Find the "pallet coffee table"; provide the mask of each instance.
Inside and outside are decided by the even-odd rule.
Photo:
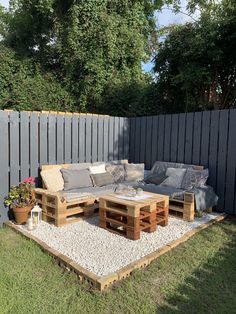
[[[166,226],[168,223],[169,196],[145,192],[142,196],[130,198],[124,195],[120,195],[114,193],[100,197],[99,202],[99,215],[100,219],[99,223],[100,227],[117,234],[122,235],[130,239],[135,240],[140,239],[140,231],[151,232],[156,231],[158,225]]]

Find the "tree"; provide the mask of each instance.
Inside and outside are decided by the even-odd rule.
[[[171,112],[189,111],[211,109],[222,109],[236,106],[236,90],[235,83],[236,59],[235,55],[236,43],[236,5],[234,1],[225,0],[217,4],[213,1],[199,1],[195,0],[189,2],[189,10],[193,11],[197,4],[201,12],[201,16],[198,22],[172,27],[166,39],[161,45],[155,60],[155,69],[157,76],[157,83],[156,87],[163,106],[164,111]]]
[[[110,94],[120,96],[120,100],[115,103],[120,103],[122,107],[132,108],[133,104],[129,94],[135,94],[135,90],[141,85],[143,92],[149,89],[149,81],[143,73],[141,67],[141,62],[149,59],[150,55],[155,51],[157,42],[154,12],[165,3],[172,3],[172,0],[84,0],[77,1],[46,0],[10,0],[10,9],[7,16],[7,33],[3,33],[5,45],[12,48],[23,58],[32,58],[35,62],[39,62],[42,68],[56,76],[77,101],[77,111],[104,112],[109,113],[109,107],[110,101],[107,96],[108,89]],[[140,93],[136,93],[139,97],[135,97],[134,105],[136,109],[126,110],[128,114],[136,111],[138,104],[143,106],[142,101],[148,98]],[[125,112],[113,106],[112,112]],[[123,86],[125,94],[115,92]]]

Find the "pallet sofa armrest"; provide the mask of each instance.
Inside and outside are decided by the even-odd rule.
[[[63,203],[64,201],[60,196],[58,192],[52,192],[42,188],[35,188],[34,191],[36,202],[42,205],[42,207],[45,203],[49,203],[51,202],[57,206]]]
[[[189,203],[194,203],[195,201],[195,196],[193,192],[186,192],[185,190],[184,195],[184,202]]]
[[[195,204],[195,197],[194,193],[190,192],[185,192],[184,195],[184,204],[183,219],[190,222],[194,220]]]

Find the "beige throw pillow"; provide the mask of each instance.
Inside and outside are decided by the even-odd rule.
[[[48,190],[52,192],[56,192],[60,191],[64,189],[64,182],[63,177],[60,171],[61,168],[57,167],[59,168],[57,168],[46,170],[41,171],[41,176],[44,183],[47,189]]]

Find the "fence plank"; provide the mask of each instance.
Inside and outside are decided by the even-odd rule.
[[[98,159],[98,118],[97,116],[93,116],[92,119],[92,162],[96,162]]]
[[[171,134],[171,140],[170,155],[170,159],[172,162],[176,162],[177,161],[178,147],[178,127],[179,123],[178,118],[179,120],[179,116],[178,114],[174,114],[173,116],[172,114],[172,120],[171,125],[172,123]]]
[[[163,161],[164,159],[164,140],[165,124],[165,120],[164,115],[160,115],[159,118],[158,138],[157,155],[159,161]]]
[[[129,120],[128,118],[124,118],[124,153],[123,158],[125,159],[129,159]]]
[[[103,161],[108,161],[108,157],[109,143],[109,139],[108,134],[109,130],[108,127],[109,119],[108,117],[104,117],[104,157]]]
[[[19,174],[19,124],[19,113],[17,112],[10,112],[10,185],[18,185],[19,181],[20,181]]]
[[[193,137],[193,150],[192,163],[196,165],[200,165],[201,144],[201,136],[202,118],[202,114],[201,112],[197,112],[194,114]]]
[[[202,113],[202,128],[201,147],[201,159],[200,157],[201,165],[208,167],[209,159],[209,144],[210,126],[210,112],[208,111]]]
[[[140,152],[139,159],[141,163],[145,161],[146,142],[146,117],[141,117],[140,120],[141,118],[140,124],[141,122],[140,137]]]
[[[228,132],[229,116],[229,112],[228,110],[224,110],[220,112],[219,125],[219,144],[218,157],[217,178],[217,185],[216,192],[219,197],[218,204],[217,206],[218,210],[224,210],[225,188],[226,177],[227,159],[227,144]]]
[[[229,213],[235,213],[235,185],[236,179],[235,181],[236,171],[236,146],[235,142],[236,128],[236,110],[230,110],[229,121],[229,128],[228,143],[227,164],[226,180],[225,201],[225,210]]]
[[[92,120],[90,115],[89,114],[86,118],[86,124],[85,141],[85,152],[86,162],[91,162],[92,144]]]
[[[56,127],[56,158],[57,164],[63,164],[64,162],[64,115],[57,115],[56,120],[57,118]]]
[[[192,158],[193,140],[193,120],[194,116],[193,113],[188,113],[186,116],[186,128],[185,145],[185,155],[184,159],[186,164],[191,164],[192,162]]]
[[[104,121],[103,117],[99,116],[98,121],[98,161],[103,161],[104,157]]]
[[[56,118],[55,114],[49,114],[48,119],[48,156],[49,164],[55,164],[56,162]]]
[[[118,159],[123,159],[124,143],[124,120],[123,118],[119,118],[119,128],[118,145]]]
[[[135,129],[136,134],[135,143],[134,158],[134,162],[136,163],[140,162],[140,145],[141,129],[141,118],[139,117],[136,118]]]
[[[146,169],[150,169],[151,167],[151,162],[152,146],[152,142],[153,124],[153,117],[150,116],[146,118],[146,138],[145,143],[146,141],[145,157],[146,165]]]
[[[9,127],[8,129],[9,123],[9,118],[8,113],[0,110],[0,173],[1,177],[0,192],[0,226],[3,222],[8,220],[8,212],[6,208],[4,206],[4,198],[6,197],[9,190]]]
[[[113,133],[114,137],[113,138],[114,142],[113,149],[114,149],[113,156],[114,160],[118,160],[119,150],[119,119],[118,117],[114,117],[114,135]]]
[[[72,129],[71,116],[65,115],[65,121],[64,119],[65,126],[65,130],[64,153],[65,163],[71,163],[72,153],[72,146],[71,129]]]
[[[113,149],[114,141],[114,119],[115,118],[111,117],[109,119],[109,160],[113,160],[113,156],[114,148]]]
[[[158,139],[159,131],[158,133],[159,122],[159,118],[158,116],[154,116],[153,118],[152,127],[152,142],[151,147],[152,145],[151,156],[151,166],[150,164],[151,168],[155,162],[158,158],[157,155]]]
[[[135,141],[137,136],[135,127],[136,123],[136,118],[131,118],[129,122],[130,125],[129,126],[130,129],[129,134],[129,145],[130,149],[129,156],[129,160],[130,162],[134,162],[135,160]]]
[[[48,163],[48,136],[47,132],[48,122],[48,118],[46,114],[40,114],[39,121],[39,151],[40,149],[39,156],[39,161],[40,165],[44,165]]]
[[[209,158],[209,172],[210,174],[208,182],[211,186],[215,189],[217,185],[217,172],[218,152],[218,142],[219,122],[219,111],[212,111],[211,114],[210,134],[210,139]]]
[[[77,115],[73,115],[72,118],[72,162],[74,163],[78,163],[79,159],[79,154],[78,156],[79,151],[79,147],[78,130],[78,126],[79,122],[78,121],[78,117]]]
[[[165,161],[169,161],[170,159],[170,145],[171,129],[171,115],[166,115],[165,117],[165,121],[164,138],[164,159]]]
[[[82,115],[80,115],[79,118],[79,162],[81,163],[85,162],[85,117]]]
[[[30,176],[29,175],[30,164],[29,157],[30,153],[29,148],[29,113],[27,112],[21,112],[20,115],[20,181]]]
[[[38,114],[36,113],[31,113],[30,118],[30,175],[38,179],[39,173],[39,165],[38,142]]]
[[[182,163],[184,162],[185,150],[185,133],[186,119],[186,115],[184,112],[183,114],[179,114],[179,123],[178,140],[178,149],[177,162]]]

